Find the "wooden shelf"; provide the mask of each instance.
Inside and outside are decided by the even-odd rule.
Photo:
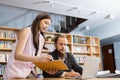
[[[0,41],[16,41],[16,39],[8,38],[0,38]]]
[[[0,77],[4,76],[2,75],[4,74],[0,74]]]
[[[13,28],[4,26],[0,26],[1,31],[2,30],[7,30],[5,31],[9,30],[14,31],[19,31],[21,29],[17,28]]]
[[[73,46],[90,46],[90,44],[85,44],[73,43]]]
[[[1,49],[0,50],[1,51],[12,51],[12,49],[3,48]]]
[[[42,50],[43,53],[48,53],[52,51],[46,50]]]
[[[85,55],[91,55],[91,53],[89,51],[88,53],[86,52],[87,53],[83,52],[85,53],[81,52],[73,52],[73,54]]]
[[[8,62],[4,61],[6,62],[0,62],[2,64],[6,64]]]
[[[97,52],[96,52],[94,53],[92,54],[94,55],[101,55]]]
[[[84,65],[84,63],[79,63],[80,65]]]
[[[50,41],[45,41],[46,45],[47,43],[51,44],[54,44],[54,42]]]

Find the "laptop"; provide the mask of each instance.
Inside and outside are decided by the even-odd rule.
[[[72,78],[74,79],[74,78],[78,80],[90,79],[90,78],[96,78],[97,77],[97,73],[99,68],[100,58],[94,56],[86,56],[85,62],[84,61],[83,72],[82,72],[82,77],[81,78],[77,78],[77,77],[71,77]],[[67,78],[68,78],[68,77]],[[70,77],[69,78],[70,78]]]
[[[97,73],[99,68],[100,58],[99,57],[91,56],[87,56],[83,67],[82,78],[82,79],[86,79],[93,78],[97,77]]]

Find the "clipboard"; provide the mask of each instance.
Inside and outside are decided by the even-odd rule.
[[[68,70],[68,68],[62,60],[53,60],[55,61],[42,62],[33,62],[37,67],[44,71],[50,69],[50,68],[54,68],[58,70]]]

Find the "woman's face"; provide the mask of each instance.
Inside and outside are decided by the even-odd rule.
[[[41,32],[45,32],[48,28],[48,27],[51,23],[51,19],[42,19],[40,22],[39,27]]]

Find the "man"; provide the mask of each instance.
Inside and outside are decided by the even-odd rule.
[[[56,60],[63,60],[65,64],[66,64],[69,69],[69,70],[62,71],[64,70],[60,71],[55,72],[57,73],[49,74],[49,72],[45,71],[47,72],[43,72],[43,76],[46,77],[80,77],[82,73],[82,67],[80,67],[80,66],[76,61],[74,57],[71,53],[67,53],[66,51],[67,43],[68,42],[66,37],[62,36],[59,36],[55,38],[55,47],[56,49],[52,52],[48,54],[52,55],[53,59]],[[53,71],[54,73],[54,70]]]

